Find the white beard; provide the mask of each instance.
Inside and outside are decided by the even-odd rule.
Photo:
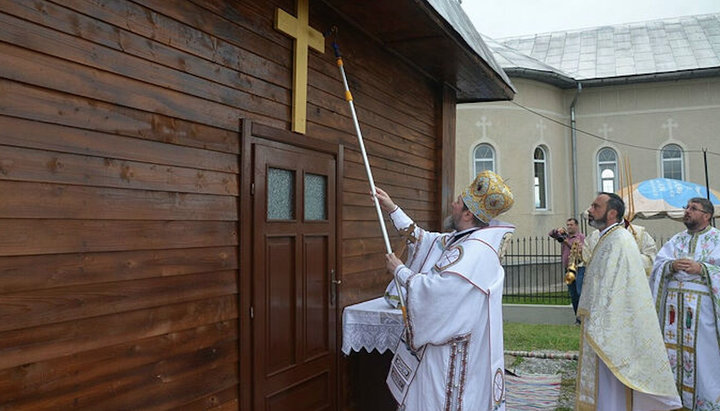
[[[452,215],[448,215],[443,221],[443,230],[448,231],[456,231],[457,229]]]

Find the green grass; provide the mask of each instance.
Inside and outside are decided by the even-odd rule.
[[[504,350],[521,351],[555,350],[565,352],[579,350],[580,327],[572,325],[521,324],[504,322]]]
[[[503,304],[529,304],[552,305],[567,305],[571,304],[571,301],[567,291],[561,291],[563,292],[545,293],[529,296],[505,295],[503,297]]]

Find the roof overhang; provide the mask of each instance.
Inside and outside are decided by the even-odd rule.
[[[496,63],[491,53],[456,0],[369,0],[365,1],[321,0],[357,28],[380,43],[386,49],[434,80],[446,84],[455,89],[458,103],[504,100],[511,100],[516,92],[512,83],[500,66]]]
[[[670,72],[653,73],[627,76],[622,76],[599,78],[577,79],[552,72],[516,67],[506,67],[505,72],[510,76],[514,78],[524,78],[538,81],[553,85],[560,88],[567,89],[576,88],[578,83],[581,83],[583,88],[602,87],[609,86],[639,84],[644,83],[658,82],[720,77],[720,67],[686,70],[682,70]]]
[[[517,78],[522,78],[534,80],[550,84],[563,89],[570,88],[576,88],[578,82],[572,78],[553,71],[544,71],[532,69],[516,67],[505,68],[505,71],[509,76]]]
[[[635,84],[642,83],[695,79],[706,78],[716,78],[720,76],[720,67],[712,67],[708,68],[703,68],[687,70],[680,70],[676,71],[641,74],[629,76],[622,76],[601,78],[579,79],[575,81],[582,83],[583,87],[599,87],[615,85]]]

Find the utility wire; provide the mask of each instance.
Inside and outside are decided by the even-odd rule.
[[[602,137],[596,134],[585,131],[576,127],[576,132],[581,133],[599,140],[613,143],[619,145],[631,147],[639,149],[660,152],[663,150],[661,149],[648,147],[624,142]],[[572,129],[569,125],[520,104],[511,100],[511,103],[521,108],[547,120],[569,129]],[[684,150],[687,153],[703,153],[704,150]],[[720,154],[709,150],[705,150],[706,152],[720,157]]]

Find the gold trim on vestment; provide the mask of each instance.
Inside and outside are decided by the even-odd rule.
[[[630,403],[632,405],[632,390],[655,396],[667,397],[676,393],[669,362],[659,361],[660,355],[667,355],[641,259],[627,247],[636,246],[635,239],[627,232],[620,232],[622,225],[614,225],[605,231],[598,240],[585,272],[588,292],[582,299],[578,314],[582,320],[581,353],[579,360],[576,402],[578,409],[592,409],[597,408],[600,360],[609,369],[613,376],[631,392]]]

